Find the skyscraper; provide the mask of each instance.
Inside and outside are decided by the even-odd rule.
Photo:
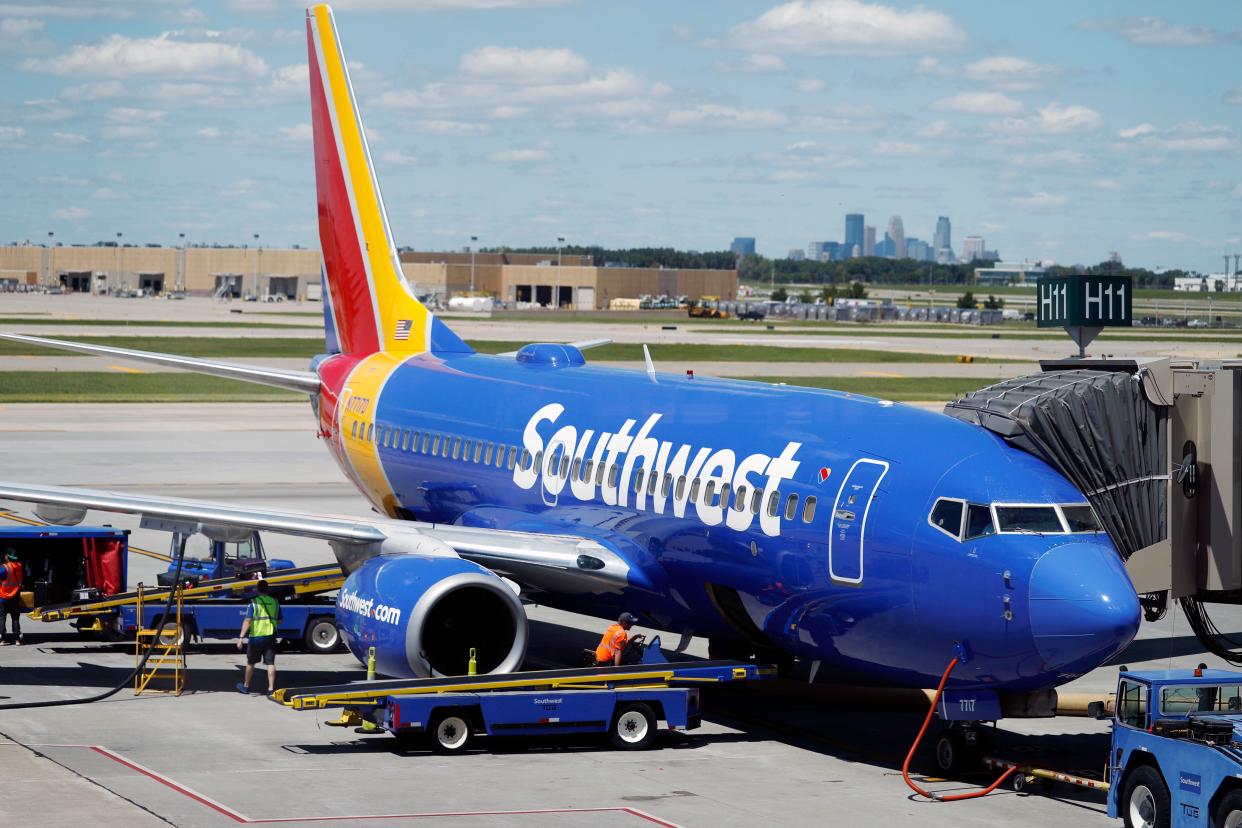
[[[872,256],[876,255],[875,246],[876,248],[876,228],[873,226],[865,226],[864,231],[864,241],[862,247],[862,256]]]
[[[893,249],[892,256],[899,259],[907,257],[907,249],[901,216],[895,215],[890,218],[888,226],[888,235],[891,239],[893,244]]]
[[[975,260],[984,258],[985,241],[982,237],[976,236],[967,236],[964,241],[962,257],[965,262],[970,262]]]
[[[845,224],[844,247],[847,252],[846,256],[850,256],[850,252],[856,244],[862,250],[864,243],[864,218],[863,214],[847,214],[845,217]]]
[[[945,216],[938,217],[933,243],[933,248],[938,260],[943,255],[947,258],[951,258],[951,254],[948,255],[942,254],[942,251],[951,250],[952,246],[951,239],[951,225],[949,217]]]
[[[746,255],[754,255],[756,248],[755,237],[735,237],[730,247],[731,252],[739,256]]]

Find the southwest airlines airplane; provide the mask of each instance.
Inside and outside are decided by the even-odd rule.
[[[709,638],[715,655],[806,659],[840,681],[934,687],[949,659],[966,654],[949,686],[1021,694],[1065,683],[1108,660],[1130,641],[1139,625],[1139,605],[1118,554],[1079,491],[1052,468],[980,428],[937,413],[830,391],[589,366],[576,345],[532,344],[511,355],[478,355],[414,297],[402,275],[332,13],[317,5],[307,15],[315,174],[327,303],[327,349],[304,373],[14,335],[10,339],[161,364],[307,393],[323,439],[343,471],[382,516],[363,520],[108,492],[0,483],[0,498],[38,504],[40,514],[62,523],[80,521],[89,509],[122,512],[222,533],[263,530],[327,540],[349,576],[337,602],[337,622],[356,657],[376,646],[380,672],[393,677],[464,673],[468,649],[476,648],[481,672],[518,670],[527,648],[527,620],[520,598],[605,619],[627,609],[650,627]]]

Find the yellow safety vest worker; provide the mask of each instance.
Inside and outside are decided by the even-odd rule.
[[[279,608],[275,599],[268,595],[258,595],[251,600],[251,623],[249,631],[251,637],[262,637],[273,636],[276,631],[276,622],[279,615]]]

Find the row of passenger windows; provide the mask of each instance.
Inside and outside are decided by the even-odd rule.
[[[950,498],[940,498],[934,504],[928,519],[932,525],[958,540],[971,540],[1000,532],[1005,533],[1024,533],[1057,534],[1099,532],[1103,530],[1090,504],[995,505],[991,506]]]
[[[350,434],[351,438],[374,444],[380,447],[483,464],[503,468],[513,469],[518,461],[518,451],[515,446],[409,429],[398,429],[380,424],[364,424],[356,419],[351,425]],[[528,458],[528,452],[522,451],[522,458]]]
[[[522,469],[541,468],[547,476],[590,483],[616,488],[621,471],[621,463],[607,464],[580,457],[572,459],[558,446],[545,467],[543,452],[537,452],[533,458],[528,450],[501,444],[416,430],[402,429],[355,420],[351,425],[349,437],[382,447],[510,469],[520,464]],[[791,521],[798,518],[800,496],[794,492],[783,496],[779,490],[768,491],[765,505],[765,489],[741,485],[734,490],[729,483],[717,484],[716,480],[688,479],[684,474],[675,478],[671,473],[660,475],[639,467],[631,475],[633,493],[640,493],[645,487],[647,495],[654,496],[658,490],[665,500],[673,491],[677,500],[687,498],[689,502],[758,514],[762,506],[772,518],[780,515]],[[805,524],[813,521],[816,509],[816,496],[807,496],[801,503],[801,519]]]

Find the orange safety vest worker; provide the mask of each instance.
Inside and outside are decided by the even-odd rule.
[[[18,594],[21,588],[22,580],[22,568],[20,563],[15,561],[9,561],[4,564],[4,579],[0,583],[0,600],[7,600],[12,598]]]
[[[598,663],[613,663],[618,652],[623,652],[628,641],[628,633],[620,623],[614,623],[605,630],[600,643],[596,649],[596,658]]]

